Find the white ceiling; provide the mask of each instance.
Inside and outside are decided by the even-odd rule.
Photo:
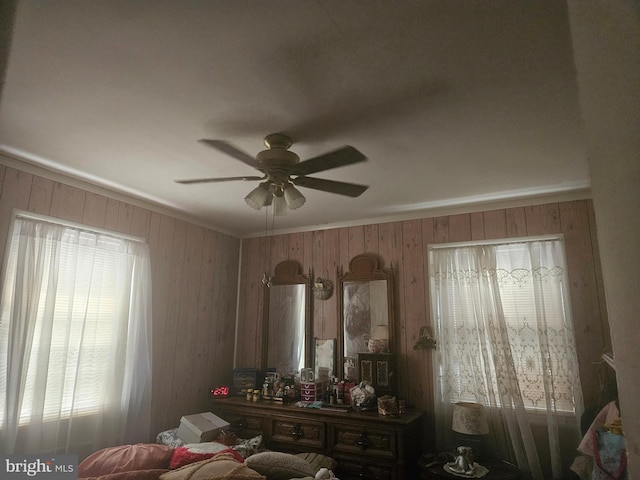
[[[293,136],[293,150],[304,160],[349,143],[369,157],[367,162],[312,175],[318,177],[371,185],[361,197],[355,199],[301,188],[308,201],[302,208],[276,220],[276,229],[303,229],[419,215],[446,207],[472,208],[486,202],[519,200],[546,194],[566,195],[584,191],[590,187],[565,4],[559,1],[297,0],[136,0],[31,0],[19,2],[4,84],[0,115],[0,150],[8,155],[161,205],[213,227],[242,237],[265,232],[265,212],[250,209],[242,199],[258,182],[239,182],[190,185],[175,184],[175,179],[259,174],[253,168],[197,142],[200,138],[223,139],[252,155],[263,149],[262,138],[269,133],[282,132]]]

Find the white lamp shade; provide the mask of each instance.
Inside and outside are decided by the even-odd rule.
[[[293,185],[288,185],[284,190],[284,197],[289,208],[292,209],[296,209],[300,207],[305,203],[306,199]]]
[[[454,405],[453,410],[452,429],[456,432],[469,435],[481,435],[490,433],[484,411],[484,407],[480,404],[468,402],[459,402]]]
[[[267,186],[266,182],[260,184],[245,197],[245,202],[251,207],[258,210],[267,204],[268,198],[271,194]]]
[[[388,326],[383,324],[379,324],[374,327],[371,337],[372,339],[381,340],[387,340],[389,339],[389,335]]]

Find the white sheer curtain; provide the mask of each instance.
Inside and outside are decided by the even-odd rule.
[[[81,458],[88,453],[110,445],[148,441],[151,391],[151,284],[148,246],[141,241],[86,229],[80,226],[56,224],[54,219],[19,216],[15,218],[7,249],[0,315],[0,449],[6,453],[77,453]]]
[[[485,245],[469,245],[435,248],[430,251],[431,293],[433,316],[438,344],[434,365],[436,434],[439,449],[453,447],[451,424],[453,402],[470,401],[485,405],[490,421],[490,433],[485,440],[486,448],[501,458],[513,461],[529,476],[535,479],[562,478],[562,466],[559,423],[575,435],[571,441],[579,442],[578,419],[582,409],[582,399],[568,295],[568,282],[562,241],[558,239]]]

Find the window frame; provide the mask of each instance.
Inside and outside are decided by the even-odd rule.
[[[439,308],[433,293],[435,288],[433,275],[434,251],[441,249],[451,249],[481,246],[495,246],[550,241],[561,241],[563,248],[565,271],[565,284],[569,288],[569,279],[568,262],[563,234],[551,234],[547,235],[528,236],[494,239],[431,244],[427,245],[428,257],[428,265],[429,299],[430,315],[440,316],[436,313]],[[525,402],[525,410],[528,415],[536,416],[545,413],[548,408],[533,405],[529,402]],[[556,414],[569,417],[574,417],[579,407],[573,400],[571,411],[564,407],[555,409]],[[571,299],[570,295],[563,303],[564,309],[569,311],[568,316],[571,322],[573,318]],[[448,399],[452,404],[458,401],[473,401],[481,403],[487,408],[493,408],[488,404],[480,400],[474,399]],[[578,346],[575,336],[575,325],[572,329],[574,347]],[[517,368],[519,384],[523,368]],[[511,322],[508,327],[513,327],[517,323]],[[438,322],[434,317],[432,323]],[[490,388],[496,389],[495,385]]]
[[[49,224],[79,231],[80,235],[86,233],[92,235],[104,235],[128,242],[138,242],[146,244],[146,239],[137,236],[83,224],[67,220],[17,209],[13,209],[7,235],[0,279],[0,300],[7,290],[10,294],[15,287],[7,284],[8,267],[11,255],[16,220],[21,219]],[[92,405],[73,410],[63,409],[59,416],[43,415],[43,421],[54,421],[58,419],[67,420],[72,417],[87,417],[95,414],[99,411],[100,405],[92,401]],[[29,412],[25,414],[21,413],[18,425],[22,427],[29,424]],[[52,341],[50,348],[49,358],[53,355],[54,351],[59,350],[60,346]],[[102,346],[104,348],[112,348],[111,343]],[[40,332],[35,332],[34,339],[40,336]],[[60,386],[61,394],[64,392],[65,386]],[[2,419],[0,415],[0,428],[2,428]],[[0,311],[0,315],[4,318],[3,312]]]

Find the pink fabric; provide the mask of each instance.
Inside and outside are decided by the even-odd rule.
[[[161,475],[170,471],[167,469],[152,469],[148,470],[138,470],[126,472],[113,473],[99,476],[84,477],[80,477],[81,480],[159,480]]]
[[[168,469],[174,449],[165,445],[153,444],[137,444],[105,448],[92,454],[82,461],[78,467],[78,474],[80,478],[97,477],[115,473],[162,469]],[[133,475],[130,480],[147,480],[144,476],[139,479]]]
[[[230,448],[217,452],[202,453],[194,452],[185,447],[177,447],[173,453],[170,463],[170,468],[173,469],[179,468],[185,465],[214,457],[221,454],[230,454],[240,463],[244,462],[244,458],[234,450]]]

